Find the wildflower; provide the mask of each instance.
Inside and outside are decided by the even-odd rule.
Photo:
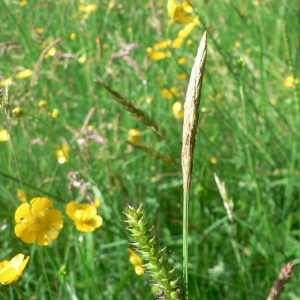
[[[60,115],[60,111],[59,110],[55,108],[56,109],[52,109],[54,110],[50,113],[48,113],[51,117],[55,119],[59,117]]]
[[[235,42],[235,47],[238,48],[242,47],[241,46],[241,43],[238,41]]]
[[[29,69],[26,69],[22,71],[17,73],[16,77],[20,79],[25,79],[31,76],[32,76],[33,72],[33,71]]]
[[[129,129],[128,134],[128,139],[131,143],[136,144],[140,144],[140,142],[141,132],[137,129]]]
[[[55,209],[50,209],[54,206],[50,199],[42,197],[36,197],[31,200],[30,203],[24,203],[20,205],[16,211],[15,216],[15,221],[18,223],[15,227],[15,232],[16,236],[22,239],[26,243],[36,243],[43,246],[48,245],[55,240],[58,236],[59,232],[63,226],[63,220],[62,215],[59,211]]]
[[[166,89],[166,88],[161,90],[161,93],[164,98],[169,99],[173,99],[175,97],[179,97],[180,95],[180,93],[179,93],[177,88],[175,87],[171,87],[170,89]]]
[[[10,85],[12,82],[12,78],[10,77],[5,77],[7,78],[3,78],[0,82],[0,86],[5,87],[8,85]]]
[[[151,59],[155,61],[162,60],[166,58],[171,57],[171,52],[169,51],[164,52],[162,51],[155,51],[153,48],[149,47],[148,46],[147,51],[148,55]]]
[[[87,56],[86,55],[82,55],[78,60],[78,62],[82,64],[86,63],[87,59]]]
[[[57,156],[58,161],[60,164],[64,164],[64,163],[68,162],[69,158],[69,154],[70,150],[69,146],[66,144],[62,144],[64,145],[57,145],[57,150],[55,152],[56,158]]]
[[[177,78],[180,80],[183,80],[187,78],[187,74],[183,73],[179,74],[177,74]]]
[[[40,34],[44,33],[44,28],[38,27],[37,29],[36,27],[36,31],[39,35]]]
[[[12,114],[17,117],[22,117],[24,114],[24,112],[22,108],[18,107],[16,109],[15,107],[12,111]]]
[[[151,104],[153,100],[152,97],[148,96],[146,99],[146,103],[149,104]]]
[[[199,16],[195,16],[192,21],[193,22],[191,22],[185,26],[182,30],[180,30],[178,34],[178,38],[186,39],[191,33],[195,27],[199,22]]]
[[[213,164],[217,164],[218,161],[216,157],[212,156],[210,159],[210,163]]]
[[[92,232],[97,228],[98,228],[102,225],[103,221],[101,216],[97,215],[97,211],[95,207],[95,206],[88,204],[79,204],[74,201],[71,202],[67,204],[66,213],[75,223],[77,230],[81,231],[82,232]]]
[[[141,257],[134,251],[130,248],[127,249],[127,250],[130,254],[129,260],[132,265],[134,266],[135,272],[139,276],[144,274],[145,272],[145,270],[143,266],[143,261]]]
[[[20,200],[20,201],[25,202],[27,202],[26,196],[23,190],[19,189],[17,191],[17,195]]]
[[[161,60],[167,58],[171,56],[171,52],[169,51],[163,52],[165,51],[159,51],[168,48],[172,43],[173,42],[169,39],[166,40],[158,43],[156,43],[152,46],[154,47],[148,47],[147,50],[148,56],[153,60]]]
[[[168,12],[168,16],[175,21],[179,23],[185,23],[183,24],[191,23],[193,20],[194,19],[190,16],[188,15],[191,14],[193,12],[193,8],[188,1],[184,1],[182,4],[179,2],[175,0],[168,0],[167,6]]]
[[[292,87],[300,82],[299,81],[299,80],[295,78],[291,75],[287,77],[286,77],[283,84],[286,87]]]
[[[55,55],[57,51],[56,47],[51,47],[44,56],[46,58],[48,58],[50,56],[54,56]]]
[[[47,102],[46,100],[40,100],[38,104],[39,107],[42,108],[46,107],[48,103]]]
[[[97,4],[90,4],[88,5],[81,5],[79,6],[79,10],[80,12],[84,12],[88,14],[92,13],[93,12],[98,8]]]
[[[10,284],[18,280],[27,264],[30,257],[28,256],[26,257],[22,254],[18,254],[9,261],[7,260],[0,262],[0,282],[4,285]]]
[[[116,7],[116,3],[114,1],[110,1],[108,5],[108,9],[111,10],[115,9]]]
[[[184,56],[180,57],[177,61],[179,65],[185,64],[187,60],[188,59]]]
[[[71,33],[70,35],[70,39],[74,41],[75,39],[76,41],[77,37],[76,33]]]
[[[23,6],[27,5],[27,1],[25,0],[23,0],[19,2],[19,6]]]
[[[6,129],[0,129],[0,142],[4,142],[9,140],[10,138],[10,136]]]
[[[184,111],[183,106],[181,102],[178,101],[174,103],[172,107],[172,111],[174,116],[179,119],[183,119],[184,113]]]

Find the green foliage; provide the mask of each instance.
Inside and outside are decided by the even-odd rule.
[[[141,202],[164,249],[166,245],[170,263],[176,266],[179,273],[182,269],[182,177],[180,164],[182,129],[182,122],[172,115],[172,104],[177,101],[184,101],[188,79],[178,79],[177,74],[190,74],[201,35],[208,30],[208,52],[201,99],[198,134],[195,148],[189,224],[189,299],[265,299],[282,265],[300,256],[300,207],[299,188],[300,112],[299,85],[292,81],[299,77],[299,1],[280,2],[274,1],[193,1],[194,8],[201,21],[180,49],[170,49],[172,56],[157,62],[147,56],[147,48],[168,38],[174,39],[183,24],[168,24],[166,1],[120,1],[110,10],[108,1],[95,1],[99,7],[92,13],[80,12],[80,1],[48,1],[32,0],[22,7],[16,1],[0,0],[0,54],[0,82],[11,76],[10,103],[13,109],[20,106],[25,114],[20,118],[13,117],[9,122],[19,173],[10,141],[0,142],[0,178],[1,262],[21,253],[32,257],[16,285],[1,286],[0,297],[4,299],[50,299],[42,264],[47,275],[53,299],[153,299],[150,276],[137,276],[129,260],[128,245],[123,212],[128,204],[137,208]],[[14,235],[14,212],[20,204],[16,191],[21,188],[20,175],[27,198],[47,196],[64,215],[64,226],[56,242],[38,251],[37,246],[25,244]],[[92,233],[79,233],[65,213],[67,203],[74,200],[86,203],[95,197],[102,198],[98,212],[103,218],[103,226]],[[144,111],[165,135],[161,138],[121,106],[94,80],[99,80]],[[234,204],[233,214],[234,226],[230,223],[212,173],[226,183],[227,192]],[[281,299],[296,299],[300,293],[299,274],[297,266]],[[67,144],[70,149],[68,162],[59,164],[55,155],[58,145]],[[132,127],[142,132],[140,146],[128,142],[127,132]],[[168,100],[162,97],[161,89],[176,87],[180,95]],[[44,57],[43,50],[58,39],[55,55]],[[33,70],[34,75],[20,80],[16,75],[25,69]],[[0,120],[0,129],[7,129],[4,116]],[[56,119],[50,116],[55,108],[61,113]],[[187,58],[186,64],[179,65],[177,60],[183,56]],[[40,99],[49,104],[43,108],[39,106]],[[70,38],[72,32],[78,37],[74,40]],[[291,85],[285,80],[292,75]]]

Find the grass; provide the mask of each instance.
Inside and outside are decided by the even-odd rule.
[[[34,0],[21,7],[17,1],[0,1],[1,20],[0,51],[0,78],[13,77],[10,90],[12,107],[22,107],[25,116],[11,120],[13,144],[25,192],[29,199],[38,196],[48,196],[64,216],[64,226],[57,240],[47,247],[25,244],[14,235],[14,212],[20,204],[16,191],[21,188],[18,171],[10,142],[0,142],[1,248],[0,260],[6,260],[21,252],[32,257],[17,284],[0,287],[0,296],[4,299],[50,299],[41,259],[48,278],[52,299],[155,299],[149,287],[149,276],[137,276],[129,261],[128,246],[124,210],[128,204],[137,208],[141,202],[161,245],[166,246],[170,264],[177,266],[178,275],[182,275],[182,218],[183,204],[181,163],[182,122],[172,115],[172,103],[184,100],[189,78],[178,80],[177,74],[190,74],[201,36],[208,30],[208,52],[202,92],[198,133],[195,149],[189,220],[189,299],[266,299],[282,265],[299,257],[299,195],[299,140],[300,111],[299,86],[285,87],[284,80],[291,75],[299,79],[299,24],[300,6],[298,1],[279,3],[272,1],[230,1],[193,1],[194,9],[200,16],[200,22],[180,49],[172,49],[172,57],[154,62],[148,57],[146,48],[169,37],[173,40],[184,25],[175,23],[169,26],[166,5],[163,1],[119,1],[113,9],[108,8],[109,1],[95,1],[99,7],[83,21],[78,1],[42,1]],[[89,195],[102,198],[98,213],[103,217],[104,225],[92,233],[80,234],[65,213],[66,204],[73,200],[86,201]],[[157,124],[162,137],[157,135],[118,103],[94,80],[99,80],[141,109]],[[33,76],[22,80],[15,75],[24,68],[34,70],[44,48],[60,37],[62,41],[56,46],[58,55],[44,59]],[[234,203],[233,215],[234,223],[230,222],[214,179],[214,172],[226,185],[227,193]],[[299,299],[299,273],[297,266],[280,299]],[[78,172],[78,177],[92,186],[83,196],[78,188],[69,189],[69,172]],[[68,144],[71,150],[69,161],[59,165],[55,153],[57,144]],[[86,120],[107,142],[102,144],[88,138],[83,129]],[[127,131],[133,127],[142,132],[140,148],[128,143]],[[180,96],[166,99],[160,94],[163,88],[177,87]],[[114,57],[133,43],[139,44],[126,56]],[[48,113],[57,108],[61,113],[58,118],[51,118]],[[42,109],[38,106],[39,100],[47,100],[48,106]],[[188,59],[182,66],[176,62],[182,55]],[[70,40],[70,33],[76,33],[78,39]],[[0,129],[5,128],[5,119],[1,118]],[[38,33],[37,28],[44,28],[44,33]],[[170,158],[170,163],[161,156]]]

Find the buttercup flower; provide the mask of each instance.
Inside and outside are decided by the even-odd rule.
[[[22,117],[24,114],[24,112],[22,108],[18,107],[16,109],[15,107],[12,111],[12,114],[17,117]]]
[[[16,77],[20,79],[25,79],[31,76],[32,76],[33,72],[33,71],[29,69],[25,69],[25,70],[20,72],[16,74]]]
[[[188,1],[183,1],[185,2],[181,3],[175,0],[168,0],[167,6],[168,12],[168,16],[175,21],[179,23],[184,23],[186,24],[192,22],[193,18],[190,16],[188,15],[191,14],[193,12],[193,8]]]
[[[54,56],[55,55],[57,51],[56,47],[51,47],[44,56],[46,58],[48,58],[50,56]]]
[[[46,100],[40,100],[38,104],[40,108],[42,108],[46,107],[48,103],[47,102]]]
[[[131,264],[133,264],[136,274],[139,275],[139,276],[144,274],[145,272],[145,270],[143,266],[143,261],[141,257],[134,251],[132,249],[128,248],[127,250],[130,254],[130,256],[129,260]]]
[[[48,113],[51,117],[55,119],[59,117],[60,115],[60,111],[59,110],[55,108],[54,110],[53,108],[53,111]]]
[[[5,87],[8,85],[10,85],[12,82],[12,78],[10,77],[5,77],[7,78],[3,78],[0,82],[0,86]]]
[[[283,84],[284,84],[285,87],[292,87],[300,82],[299,81],[299,80],[290,75],[291,76],[286,77]]]
[[[25,256],[22,254],[18,254],[9,261],[7,260],[0,262],[0,282],[4,285],[10,284],[18,280],[27,264],[30,257],[28,256],[24,259]]]
[[[139,130],[135,129],[129,129],[128,134],[128,140],[133,143],[135,144],[139,144],[140,142],[141,132]]]
[[[66,213],[75,223],[77,230],[81,231],[82,232],[92,232],[97,228],[98,228],[102,225],[103,221],[102,217],[98,215],[95,206],[88,204],[78,204],[77,202],[73,201],[67,204]]]
[[[213,164],[217,164],[218,161],[216,157],[212,156],[211,158],[210,156],[210,163]]]
[[[76,33],[71,33],[70,35],[70,39],[74,41],[75,39],[76,41],[77,37]]]
[[[0,129],[0,142],[8,141],[10,138],[9,134],[6,129]]]
[[[166,88],[161,90],[161,93],[164,98],[169,99],[173,99],[175,97],[179,97],[180,95],[180,93],[179,93],[177,88],[175,87],[171,87],[170,89],[166,89]]]
[[[57,150],[55,152],[56,158],[57,156],[58,161],[60,164],[64,164],[64,163],[68,162],[69,158],[69,154],[70,150],[69,146],[65,144],[61,145],[57,145]]]
[[[16,236],[22,239],[26,243],[32,243],[36,242],[37,244],[45,246],[48,245],[55,240],[58,236],[59,232],[63,226],[63,222],[62,215],[58,210],[52,209],[53,205],[52,201],[50,199],[42,197],[32,198],[29,205],[29,203],[24,203],[20,205],[16,211],[15,216],[15,221],[18,223],[15,227],[15,232]]]
[[[183,106],[181,102],[178,101],[174,103],[172,107],[172,111],[174,116],[179,119],[183,119],[184,115],[184,111]]]

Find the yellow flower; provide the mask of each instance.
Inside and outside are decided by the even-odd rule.
[[[51,47],[44,56],[46,58],[48,58],[50,56],[54,56],[56,54],[57,50],[55,47]]]
[[[0,129],[0,142],[8,141],[10,138],[10,136],[6,129]]]
[[[169,39],[166,40],[161,42],[159,42],[154,44],[153,47],[154,50],[160,50],[168,48],[171,44],[173,42]]]
[[[54,110],[50,113],[48,113],[51,117],[55,119],[59,117],[60,115],[60,111],[59,110],[55,108],[56,109],[52,109]]]
[[[66,213],[75,223],[77,230],[81,231],[82,232],[92,232],[97,228],[98,228],[102,225],[103,221],[101,216],[97,215],[97,211],[95,207],[95,206],[88,204],[79,204],[74,201],[71,202],[67,204]]]
[[[108,9],[111,10],[115,9],[116,7],[116,3],[114,1],[110,1],[108,5]]]
[[[40,100],[38,104],[39,107],[42,108],[46,107],[48,103],[47,102],[46,100]]]
[[[149,104],[151,104],[153,100],[152,97],[148,96],[146,99],[146,103]]]
[[[145,272],[145,270],[143,266],[143,261],[139,255],[134,251],[132,249],[128,248],[127,250],[130,254],[129,260],[132,265],[133,263],[135,271],[138,276],[143,275]]]
[[[66,144],[62,144],[64,145],[57,145],[57,150],[55,152],[56,158],[57,156],[58,161],[60,164],[64,164],[64,163],[68,162],[69,158],[69,154],[70,150],[69,146]]]
[[[16,109],[15,107],[12,111],[12,114],[17,117],[22,117],[24,114],[24,112],[22,108],[18,107]]]
[[[218,161],[216,157],[212,156],[210,159],[210,163],[213,164],[217,164]]]
[[[25,0],[23,0],[19,2],[20,7],[21,6],[23,6],[27,5],[27,1]]]
[[[20,201],[25,202],[27,202],[26,196],[23,190],[19,189],[17,191],[17,195],[20,200]]]
[[[82,55],[78,60],[79,63],[84,64],[85,64],[87,60],[87,56],[86,55]]]
[[[40,28],[36,28],[37,33],[40,34],[44,33],[44,28],[38,27]]]
[[[5,87],[8,85],[11,85],[12,81],[12,78],[10,77],[5,77],[7,78],[3,78],[0,82],[0,86]]]
[[[79,6],[79,10],[80,12],[84,12],[88,14],[89,14],[96,10],[98,6],[96,5],[98,4],[92,4],[88,5],[81,5]]]
[[[24,69],[26,70],[17,73],[16,77],[20,79],[25,79],[31,76],[32,76],[33,72],[33,71],[29,69]]]
[[[177,88],[175,87],[171,87],[170,89],[166,89],[166,88],[161,90],[161,93],[164,98],[169,99],[173,99],[175,97],[179,97],[180,95],[180,93],[179,93]]]
[[[236,41],[235,43],[235,47],[238,48],[242,47],[241,46],[241,42],[240,41]]]
[[[136,144],[140,144],[140,142],[141,132],[137,129],[129,129],[128,134],[128,139],[131,143]]]
[[[148,56],[153,60],[156,61],[161,60],[167,58],[171,56],[171,52],[169,51],[164,52],[162,51],[155,51],[153,48],[149,47],[147,49]]]
[[[184,115],[184,110],[183,106],[181,102],[178,101],[174,103],[172,107],[172,111],[174,116],[179,119],[183,119]]]
[[[17,224],[15,227],[15,232],[16,236],[22,239],[26,243],[36,243],[43,246],[48,245],[55,240],[58,236],[59,232],[63,226],[63,221],[62,214],[58,210],[52,209],[53,205],[52,201],[47,198],[41,197],[31,199],[30,203],[24,203],[20,205],[16,211],[15,216],[15,220]]]
[[[26,266],[30,257],[28,256],[24,259],[25,256],[22,254],[18,254],[9,261],[7,260],[0,262],[0,282],[4,285],[10,284],[18,280]]]
[[[199,22],[199,16],[195,16],[193,19],[193,21],[188,24],[181,30],[179,32],[177,37],[182,39],[186,39],[191,33],[195,27]]]
[[[75,39],[76,41],[77,37],[76,33],[71,33],[70,35],[70,39],[74,41]]]
[[[188,59],[184,56],[180,57],[177,61],[179,65],[185,64],[187,60]]]
[[[285,87],[292,87],[300,82],[299,81],[299,80],[295,78],[291,75],[287,77],[286,77],[283,84],[284,84]]]
[[[188,1],[184,1],[182,4],[179,2],[175,0],[168,0],[167,7],[168,12],[168,16],[175,21],[179,23],[186,23],[184,24],[190,23],[194,20],[193,19],[189,14],[193,12],[193,8]]]
[[[183,73],[179,73],[181,74],[177,74],[177,78],[180,80],[183,80],[187,78],[187,74]]]

